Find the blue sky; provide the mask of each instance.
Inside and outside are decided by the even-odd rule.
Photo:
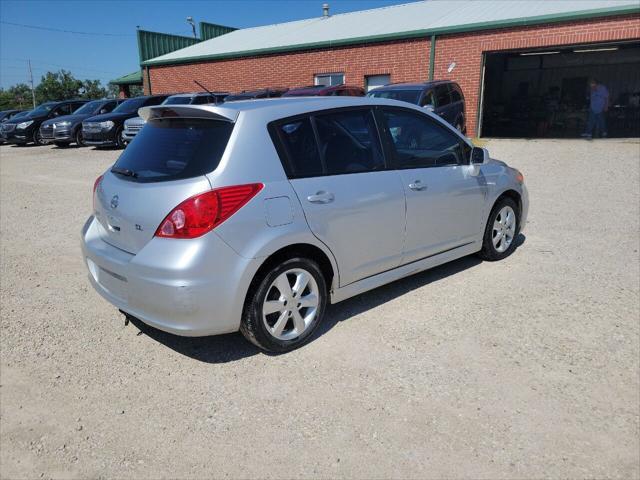
[[[144,0],[116,1],[87,0],[83,1],[63,0],[46,1],[26,0],[0,0],[0,21],[57,29],[94,33],[103,35],[86,35],[34,29],[0,23],[0,88],[28,80],[27,59],[31,59],[36,83],[46,71],[69,70],[78,78],[100,79],[105,84],[112,79],[138,69],[138,58],[135,32],[137,24],[143,29],[191,36],[191,28],[186,22],[186,16],[192,16],[196,22],[205,21],[242,28],[321,16],[324,1],[330,4],[332,14],[405,3],[410,0],[228,0],[208,1]]]

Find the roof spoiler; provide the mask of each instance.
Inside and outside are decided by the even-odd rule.
[[[189,118],[210,119],[235,123],[239,114],[237,110],[220,107],[210,106],[176,105],[161,105],[159,106],[153,106],[143,107],[138,110],[138,114],[146,121],[161,118],[169,118],[176,117]]]

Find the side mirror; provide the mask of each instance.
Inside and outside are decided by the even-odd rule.
[[[108,113],[108,110],[104,108],[102,109],[101,109],[99,113],[102,114]]]
[[[486,148],[477,147],[473,147],[471,152],[470,161],[471,165],[480,165],[488,163],[490,159],[489,153]]]
[[[425,108],[427,111],[432,112],[435,110],[435,106],[431,104],[427,104],[422,108]]]

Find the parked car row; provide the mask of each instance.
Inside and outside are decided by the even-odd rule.
[[[339,96],[361,97],[366,94],[362,88],[343,84],[334,86],[316,85],[288,89],[281,86],[234,93],[222,92],[206,92],[141,96],[129,99],[77,100],[44,103],[30,112],[11,110],[0,112],[0,132],[2,142],[21,144],[33,143],[43,145],[52,142],[62,148],[74,143],[80,146],[113,147],[124,148],[145,125],[145,120],[138,115],[138,110],[143,107],[158,105],[186,105],[215,104],[245,100],[282,97]],[[420,106],[438,115],[462,133],[466,133],[465,100],[461,89],[456,82],[444,80],[421,83],[399,83],[382,86],[370,91],[366,96],[404,101]]]
[[[22,145],[33,142],[38,145],[43,145],[49,143],[42,138],[40,131],[41,124],[47,120],[68,115],[75,111],[89,101],[76,99],[72,100],[45,102],[21,117],[15,116],[1,124],[0,130],[4,142]]]

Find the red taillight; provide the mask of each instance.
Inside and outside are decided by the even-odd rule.
[[[103,177],[103,175],[99,175],[94,182],[93,189],[93,196],[92,194],[93,202],[93,206],[95,212],[95,197],[97,189]]]
[[[161,223],[156,231],[155,235],[159,237],[188,239],[198,237],[208,232],[219,225],[230,217],[253,198],[265,186],[260,183],[235,186],[224,187],[198,194],[186,200],[173,209]]]

